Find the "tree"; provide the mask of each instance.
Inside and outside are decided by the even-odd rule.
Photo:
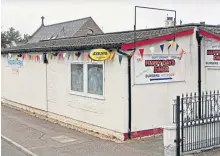
[[[21,41],[21,35],[19,31],[17,31],[12,27],[11,26],[7,32],[6,30],[6,34],[9,41],[13,41],[17,42]]]
[[[1,47],[5,48],[7,46],[5,45],[9,43],[9,42],[7,38],[6,32],[1,32]]]
[[[17,43],[23,43],[21,44],[27,43],[27,42],[30,37],[30,35],[26,34],[25,33],[23,38],[22,39],[20,32],[17,30],[14,29],[16,28],[10,27],[9,30],[1,32],[1,46],[4,48],[6,48],[6,44],[10,44],[12,42],[10,41],[15,41]]]

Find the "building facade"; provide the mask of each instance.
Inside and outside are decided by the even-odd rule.
[[[166,28],[150,29],[137,31],[137,40],[134,52],[133,31],[112,33],[83,37],[51,40],[28,44],[22,47],[16,47],[8,49],[2,49],[2,102],[13,106],[18,107],[73,126],[106,135],[106,136],[126,140],[130,136],[133,138],[154,135],[163,133],[162,127],[172,122],[173,109],[173,101],[177,95],[188,92],[198,92],[198,44],[196,34],[198,31],[203,36],[201,44],[201,84],[202,90],[212,90],[220,88],[218,81],[220,77],[220,60],[216,56],[220,55],[220,28],[213,26],[205,27],[198,25],[187,25],[174,28]],[[89,56],[90,51],[98,48],[103,48],[109,50],[110,56],[106,61],[94,61]]]

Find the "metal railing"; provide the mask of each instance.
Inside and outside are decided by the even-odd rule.
[[[173,122],[178,125],[177,132],[178,133],[177,138],[180,142],[179,146],[180,146],[182,152],[187,152],[210,147],[217,145],[220,145],[220,94],[218,89],[217,91],[203,92],[200,96],[195,93],[186,94],[178,97],[174,102],[173,109]]]

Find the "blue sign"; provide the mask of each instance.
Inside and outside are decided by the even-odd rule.
[[[8,64],[12,66],[21,66],[19,67],[23,66],[23,61],[21,60],[8,60]]]

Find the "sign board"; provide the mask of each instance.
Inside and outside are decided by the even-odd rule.
[[[23,66],[23,60],[17,60],[9,59],[8,61],[8,65],[11,66],[16,67],[14,66],[19,67]]]
[[[8,59],[8,66],[11,67],[12,71],[12,74],[19,74],[19,69],[21,66],[22,68],[24,64],[23,60],[11,58],[12,59]]]
[[[89,56],[92,60],[97,61],[102,61],[107,60],[110,56],[110,52],[108,50],[102,49],[93,49],[95,50],[91,50],[89,53]]]
[[[134,58],[135,74],[135,84],[148,84],[157,83],[176,82],[185,81],[185,60],[178,55],[170,55],[166,54],[168,55],[144,55],[142,60]]]
[[[220,48],[218,49],[207,49],[205,56],[205,66],[210,67],[220,67]]]

